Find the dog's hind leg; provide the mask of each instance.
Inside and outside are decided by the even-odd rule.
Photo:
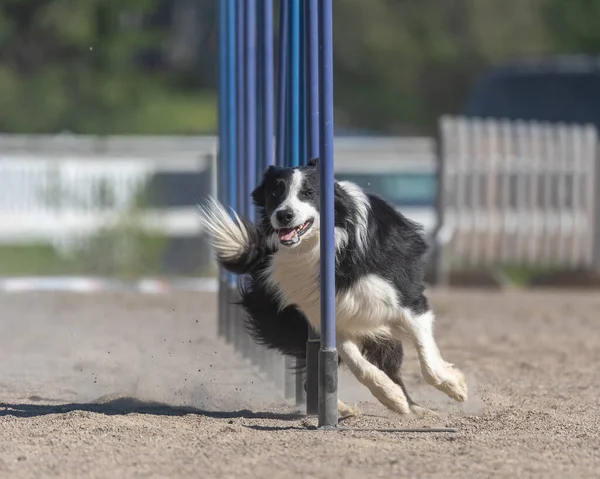
[[[395,334],[399,339],[408,336],[415,346],[421,366],[421,371],[426,382],[457,401],[461,402],[467,400],[467,386],[464,374],[457,368],[443,360],[433,335],[434,314],[429,308],[425,313],[415,314],[407,310],[401,319],[395,330]]]
[[[375,398],[385,406],[395,412],[402,415],[411,413],[410,405],[404,392],[402,387],[395,383],[380,369],[370,362],[364,357],[358,344],[352,341],[339,338],[338,347],[338,352],[342,361],[350,370],[357,379],[371,391]]]
[[[388,338],[387,337],[374,339],[370,338],[365,339],[362,343],[362,350],[364,355],[367,360],[375,365],[380,369],[395,383],[401,387],[405,395],[412,413],[418,416],[429,415],[437,415],[432,411],[422,407],[412,400],[405,386],[401,376],[401,368],[403,360],[403,346],[401,342],[393,338]]]

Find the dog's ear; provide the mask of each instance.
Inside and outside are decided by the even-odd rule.
[[[308,162],[307,166],[312,167],[318,167],[319,162],[319,158],[313,158]]]
[[[260,207],[264,207],[266,206],[265,199],[265,185],[264,180],[258,187],[253,190],[251,194],[254,204]]]
[[[279,167],[274,165],[270,165],[264,173],[262,181],[259,186],[255,188],[251,194],[254,204],[260,207],[266,207],[265,197],[266,181],[268,177],[277,171]]]

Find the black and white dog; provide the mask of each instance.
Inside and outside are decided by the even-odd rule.
[[[424,294],[424,257],[428,248],[420,227],[400,214],[389,203],[349,182],[335,182],[336,297],[337,345],[340,360],[381,403],[399,414],[423,414],[428,411],[414,403],[406,392],[400,374],[403,352],[401,340],[408,339],[416,348],[423,376],[427,382],[457,401],[466,401],[467,387],[463,372],[443,360],[433,336],[434,315]],[[318,160],[313,160],[308,166],[295,168],[268,167],[261,184],[252,192],[253,201],[258,207],[260,222],[256,224],[229,212],[214,199],[201,206],[201,220],[214,248],[218,262],[226,269],[237,274],[249,274],[249,280],[241,291],[241,304],[247,314],[247,326],[255,340],[286,355],[304,359],[309,325],[318,333],[320,325],[320,304],[319,175]],[[339,402],[340,415],[347,416],[359,412]]]

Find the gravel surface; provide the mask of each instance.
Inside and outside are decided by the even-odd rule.
[[[437,419],[402,418],[387,412],[346,371],[341,373],[340,399],[360,406],[363,416],[342,422],[343,429],[334,432],[314,431],[315,419],[302,417],[281,399],[279,390],[216,338],[215,297],[210,294],[172,294],[168,295],[31,293],[0,295],[0,478],[51,477],[95,477],[308,478],[437,477],[441,478],[496,477],[586,478],[600,475],[600,294],[548,291],[531,293],[448,290],[429,293],[438,315],[436,334],[443,356],[466,372],[470,388],[470,401],[459,405],[423,383],[412,347],[407,347],[404,375],[413,399],[441,414]],[[380,432],[376,428],[455,426],[457,433],[420,433]]]

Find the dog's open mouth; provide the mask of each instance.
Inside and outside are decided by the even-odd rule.
[[[314,219],[310,219],[301,225],[297,226],[293,228],[282,228],[278,230],[278,234],[281,244],[286,245],[291,245],[295,244],[299,242],[301,236],[305,234],[313,225]]]

